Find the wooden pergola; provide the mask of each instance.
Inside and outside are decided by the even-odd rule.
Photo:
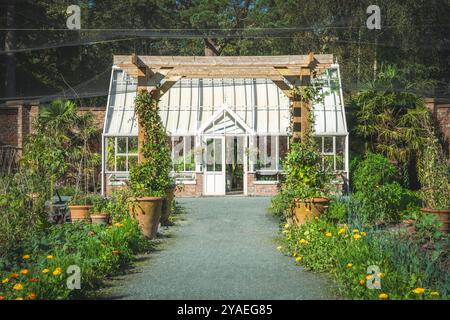
[[[135,54],[114,56],[114,65],[120,68],[130,76],[137,78],[138,90],[157,90],[158,96],[162,96],[179,80],[184,77],[189,78],[266,78],[272,80],[286,96],[292,100],[292,136],[294,140],[300,140],[309,128],[308,118],[311,107],[309,101],[303,101],[301,96],[295,94],[294,87],[304,88],[310,85],[311,78],[330,67],[333,63],[333,54],[315,55],[311,53],[307,55],[270,56],[139,56]],[[143,135],[139,129],[139,146],[143,141]]]

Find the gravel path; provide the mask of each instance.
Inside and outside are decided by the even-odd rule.
[[[292,259],[283,255],[276,249],[277,245],[275,239],[278,233],[278,225],[275,219],[266,213],[270,198],[231,197],[206,197],[202,198],[177,199],[187,212],[178,225],[161,231],[166,238],[156,251],[144,256],[131,273],[113,279],[98,293],[98,297],[104,299],[331,299],[336,298],[331,292],[332,281],[328,276],[305,271],[295,265]]]

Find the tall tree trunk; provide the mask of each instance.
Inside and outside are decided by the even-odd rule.
[[[5,97],[14,97],[16,94],[16,62],[14,53],[7,53],[5,56],[6,64],[5,87]],[[7,7],[6,14],[6,24],[8,29],[15,29],[15,6],[14,1],[10,1]],[[5,37],[5,51],[15,49],[15,30],[8,30]]]

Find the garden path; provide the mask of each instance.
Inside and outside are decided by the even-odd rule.
[[[162,229],[162,236],[166,237],[158,249],[143,257],[133,272],[112,279],[105,288],[99,291],[99,297],[103,299],[332,299],[337,297],[332,294],[332,281],[327,275],[308,272],[295,265],[293,259],[285,256],[277,250],[276,237],[278,233],[278,223],[266,210],[270,202],[270,198],[232,197],[179,198],[177,201],[184,207],[186,212],[177,226]]]

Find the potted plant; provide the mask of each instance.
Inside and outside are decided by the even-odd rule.
[[[139,163],[131,168],[129,185],[133,195],[129,200],[129,209],[130,213],[138,222],[145,237],[152,239],[156,237],[161,215],[163,198],[169,186],[170,178],[169,174],[172,166],[169,146],[167,143],[167,136],[158,112],[158,91],[154,90],[150,93],[146,90],[141,90],[138,94],[135,100],[135,110],[138,117],[140,134],[143,135],[143,139],[144,143],[139,143]]]
[[[448,232],[450,228],[450,194],[449,171],[448,161],[445,156],[438,139],[430,133],[427,139],[425,139],[418,157],[418,174],[421,187],[421,194],[424,206],[421,210],[424,213],[434,214],[442,223],[441,231]]]
[[[93,205],[91,209],[90,218],[92,223],[95,224],[107,224],[109,221],[109,216],[106,212],[106,208],[108,203],[108,201],[105,197],[98,195],[93,198]]]
[[[93,206],[93,200],[94,196],[88,193],[88,194],[77,193],[73,196],[72,196],[69,202],[70,217],[72,222],[77,221],[88,221],[90,216],[90,212]]]

